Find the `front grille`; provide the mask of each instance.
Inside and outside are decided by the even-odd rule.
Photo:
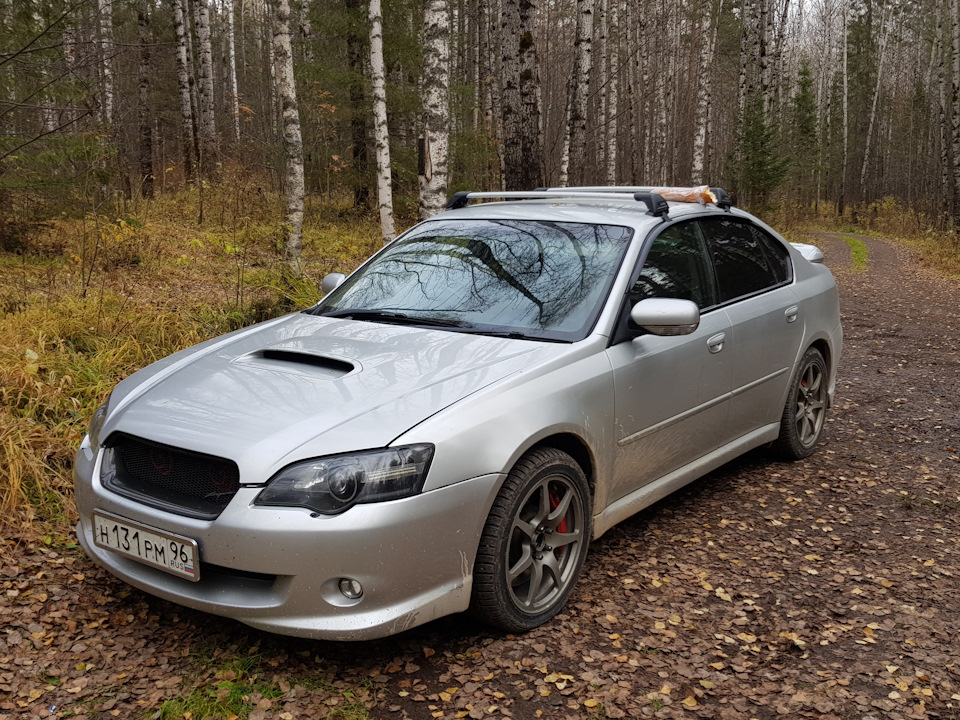
[[[123,434],[116,434],[108,438],[101,467],[101,480],[105,486],[117,493],[148,505],[180,514],[203,519],[213,519],[223,511],[240,487],[238,466],[230,460],[184,450]]]

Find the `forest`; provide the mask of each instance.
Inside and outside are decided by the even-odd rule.
[[[409,220],[433,214],[458,189],[517,189],[578,184],[707,184],[723,187],[744,206],[756,210],[789,207],[854,219],[894,207],[918,229],[950,230],[960,209],[960,19],[956,0],[688,0],[642,4],[612,0],[341,0],[3,0],[0,12],[0,247],[13,250],[30,227],[52,216],[94,212],[132,198],[202,190],[241,177],[256,191],[285,197],[285,255],[298,257],[304,198],[379,214],[384,239],[395,235],[394,206]]]

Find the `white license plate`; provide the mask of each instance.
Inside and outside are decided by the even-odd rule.
[[[94,511],[93,516],[93,532],[95,544],[175,575],[195,582],[199,580],[198,547],[195,540],[147,526],[101,511]]]

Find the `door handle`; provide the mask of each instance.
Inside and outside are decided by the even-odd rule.
[[[795,322],[798,316],[799,311],[799,307],[796,305],[788,307],[785,311],[785,316],[787,323],[791,323]]]
[[[725,333],[719,333],[707,339],[708,348],[710,353],[713,354],[719,353],[723,349],[725,341]]]

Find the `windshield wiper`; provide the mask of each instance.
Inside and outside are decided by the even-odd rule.
[[[417,325],[433,327],[459,328],[470,327],[459,321],[415,316],[393,311],[357,309],[348,308],[322,313],[323,317],[344,318],[359,320],[379,321],[388,323],[408,325]]]

